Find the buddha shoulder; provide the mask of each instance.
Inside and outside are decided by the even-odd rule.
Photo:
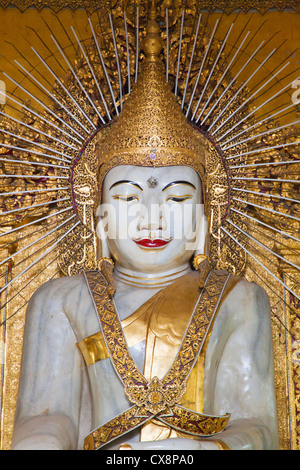
[[[41,285],[32,296],[30,300],[28,310],[42,309],[43,310],[47,309],[48,312],[59,309],[60,310],[64,310],[71,303],[80,303],[81,298],[88,295],[87,285],[83,275],[78,275],[74,276],[66,276],[50,280]]]
[[[260,318],[269,317],[270,311],[270,305],[269,298],[265,290],[260,286],[253,282],[250,282],[244,279],[240,279],[228,293],[222,304],[223,309],[233,321],[234,318],[237,323],[244,322],[242,323],[247,323],[255,318]]]

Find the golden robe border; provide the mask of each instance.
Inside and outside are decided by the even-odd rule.
[[[95,308],[98,314],[104,339],[114,367],[124,386],[125,393],[134,406],[93,431],[84,440],[84,450],[91,450],[98,449],[115,439],[144,424],[154,417],[173,428],[197,437],[213,435],[222,431],[230,418],[230,414],[219,416],[205,415],[185,408],[179,405],[186,388],[186,381],[200,352],[208,330],[217,311],[228,281],[231,275],[223,271],[211,271],[207,277],[205,284],[196,305],[180,347],[173,363],[169,370],[161,380],[154,376],[150,383],[138,369],[128,349],[120,321],[116,312],[112,297],[108,293],[108,282],[100,271],[91,270],[84,273]]]

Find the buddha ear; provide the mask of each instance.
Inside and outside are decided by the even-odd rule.
[[[200,287],[203,287],[205,283],[208,274],[211,269],[211,265],[209,257],[209,223],[207,218],[204,213],[199,224],[197,236],[197,243],[196,248],[194,252],[193,265],[194,269],[200,272],[200,278],[199,283]]]
[[[209,256],[209,226],[208,219],[205,214],[203,214],[200,219],[198,223],[198,227],[196,239],[196,245],[194,253],[194,256],[200,255],[205,254],[203,255]]]
[[[100,205],[97,209],[96,214],[96,224],[97,246],[97,258],[98,260],[102,258],[111,258],[111,256],[109,248],[107,239],[107,235],[104,228],[104,220],[102,216],[101,206]]]

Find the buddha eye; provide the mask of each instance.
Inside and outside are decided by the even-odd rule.
[[[118,200],[126,202],[138,201],[139,199],[137,195],[114,195],[116,196],[112,196],[114,200]]]
[[[181,203],[187,200],[192,198],[192,196],[190,195],[177,196],[175,195],[169,195],[166,199],[166,201],[173,201],[171,202]]]

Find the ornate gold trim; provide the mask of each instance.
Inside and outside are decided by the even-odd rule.
[[[212,441],[215,442],[221,451],[222,450],[231,450],[230,448],[224,441],[220,440],[216,440]]]
[[[207,10],[211,13],[218,9],[227,14],[231,13],[235,10],[240,10],[246,13],[253,9],[263,14],[271,9],[276,9],[279,11],[290,9],[300,12],[300,6],[298,0],[198,0],[197,5],[200,10]],[[29,8],[34,8],[41,12],[44,8],[48,8],[57,13],[64,8],[68,8],[72,10],[76,10],[81,8],[85,9],[88,13],[92,13],[98,9],[99,9],[99,0],[90,0],[87,2],[83,0],[48,0],[44,1],[40,0],[33,2],[34,1],[20,0],[13,1],[5,0],[0,0],[0,7],[5,8],[14,7],[23,12]]]
[[[205,415],[185,408],[179,405],[186,388],[186,381],[196,361],[224,293],[230,275],[223,271],[211,271],[198,300],[188,328],[172,366],[162,379],[154,377],[149,383],[136,366],[126,344],[123,330],[111,297],[108,293],[108,284],[100,271],[86,271],[85,277],[97,311],[106,345],[115,369],[124,386],[125,393],[134,406],[92,432],[85,440],[84,449],[89,450],[102,447],[109,442],[144,424],[155,416],[159,420],[175,429],[193,436],[203,435],[208,436],[221,432],[225,427],[230,417],[229,413],[222,416]]]
[[[103,337],[102,332],[98,332],[90,336],[77,343],[77,346],[81,353],[84,359],[87,366],[91,365],[101,360],[108,358],[109,356]]]
[[[121,444],[118,449],[119,450],[132,450],[132,448],[130,444],[124,443],[125,444]]]

